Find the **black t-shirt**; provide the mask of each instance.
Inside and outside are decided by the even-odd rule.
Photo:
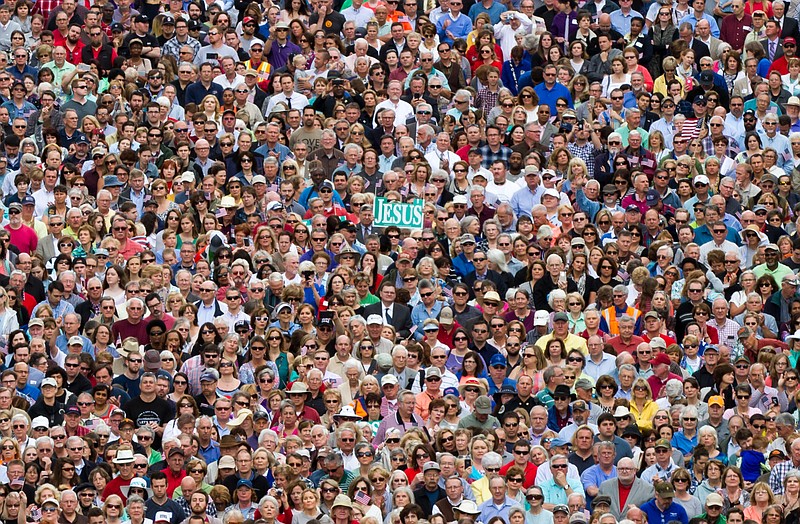
[[[157,397],[151,402],[145,402],[140,396],[136,396],[123,406],[123,408],[129,418],[135,422],[137,428],[148,425],[151,421],[159,425],[163,426],[175,417],[175,413],[174,409],[170,403],[163,399]],[[160,437],[156,435],[154,446],[155,450],[160,448]]]
[[[322,28],[325,34],[334,34],[339,35],[341,32],[346,19],[341,13],[334,11],[327,14],[326,15],[322,24]],[[315,12],[309,19],[309,26],[317,23],[319,16]]]

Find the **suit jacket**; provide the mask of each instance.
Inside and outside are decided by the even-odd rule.
[[[695,53],[695,63],[698,64],[700,63],[700,59],[707,56],[711,57],[709,48],[706,44],[700,41],[693,37],[691,47]]]
[[[601,483],[599,490],[599,494],[611,497],[611,505],[610,512],[619,520],[625,517],[629,508],[633,505],[638,507],[654,498],[654,487],[637,477],[634,481],[625,504],[625,509],[620,509],[619,490],[619,482],[618,478],[610,479]]]
[[[388,51],[393,50],[399,54],[400,51],[397,46],[393,38],[391,40],[382,46],[381,46],[379,54],[379,58],[381,62],[385,62]],[[404,45],[403,49],[406,49],[407,45]]]
[[[49,260],[58,255],[58,253],[54,244],[55,237],[51,234],[49,234],[44,237],[40,239],[35,252],[38,254],[40,254],[45,262]]]
[[[395,302],[393,310],[392,324],[395,329],[398,336],[402,339],[408,338],[411,334],[411,330],[413,325],[411,319],[411,309],[407,306]],[[383,317],[383,306],[381,301],[364,308],[365,318],[373,314]]]
[[[782,46],[783,42],[783,38],[779,38],[775,53],[771,60],[775,60],[783,56],[783,48]],[[761,43],[766,55],[765,57],[770,60],[769,51],[769,43],[768,39],[764,39],[759,42]]]
[[[709,39],[709,43],[708,45],[711,58],[715,60],[719,59],[720,55],[721,55],[722,49],[724,42],[718,38],[711,36]]]
[[[501,297],[505,297],[505,294],[509,286],[509,282],[513,287],[513,279],[510,278],[510,275],[504,274],[502,275],[494,270],[487,270],[487,275],[486,280],[490,280],[496,284],[498,293]],[[464,277],[463,282],[470,287],[470,295],[471,299],[475,299],[474,292],[472,289],[473,285],[477,279],[476,273],[473,271],[468,274]]]
[[[781,39],[786,39],[784,38],[791,37],[796,39],[800,39],[800,25],[796,19],[790,17],[784,16],[784,21],[783,19],[782,26]]]
[[[131,195],[132,191],[132,187],[128,187],[121,191],[119,196],[118,203],[121,204],[127,201],[132,201]],[[144,188],[144,195],[143,202],[147,203],[146,202],[152,198],[152,194],[151,194],[149,189]]]
[[[427,103],[432,106],[432,115],[436,122],[441,122],[441,118],[439,112],[438,103],[434,98],[427,94],[423,94],[423,100]],[[414,97],[410,94],[404,94],[401,99],[411,104]]]

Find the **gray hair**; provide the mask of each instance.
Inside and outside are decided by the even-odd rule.
[[[503,461],[502,456],[495,452],[488,452],[482,457],[481,464],[485,469],[491,467],[499,467],[503,465]]]

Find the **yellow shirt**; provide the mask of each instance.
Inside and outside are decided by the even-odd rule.
[[[568,332],[567,336],[563,339],[567,352],[577,348],[584,356],[588,356],[588,347],[585,339],[577,335]],[[538,347],[544,352],[547,346],[547,345],[554,337],[553,332],[547,335],[538,339],[535,344]]]
[[[630,404],[630,409],[631,413],[635,418],[637,425],[640,429],[652,429],[652,418],[659,409],[658,405],[654,401],[650,400],[645,405],[640,413],[635,402],[631,401]]]

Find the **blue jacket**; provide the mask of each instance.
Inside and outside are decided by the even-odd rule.
[[[453,267],[458,275],[462,278],[468,274],[475,271],[474,266],[472,262],[467,260],[463,253],[462,253],[455,257],[452,261]]]
[[[514,65],[512,60],[506,60],[504,63],[502,68],[501,79],[503,86],[510,90],[513,95],[517,97],[519,90],[519,81],[525,73],[531,69],[531,64],[529,58],[524,57],[519,65]]]

